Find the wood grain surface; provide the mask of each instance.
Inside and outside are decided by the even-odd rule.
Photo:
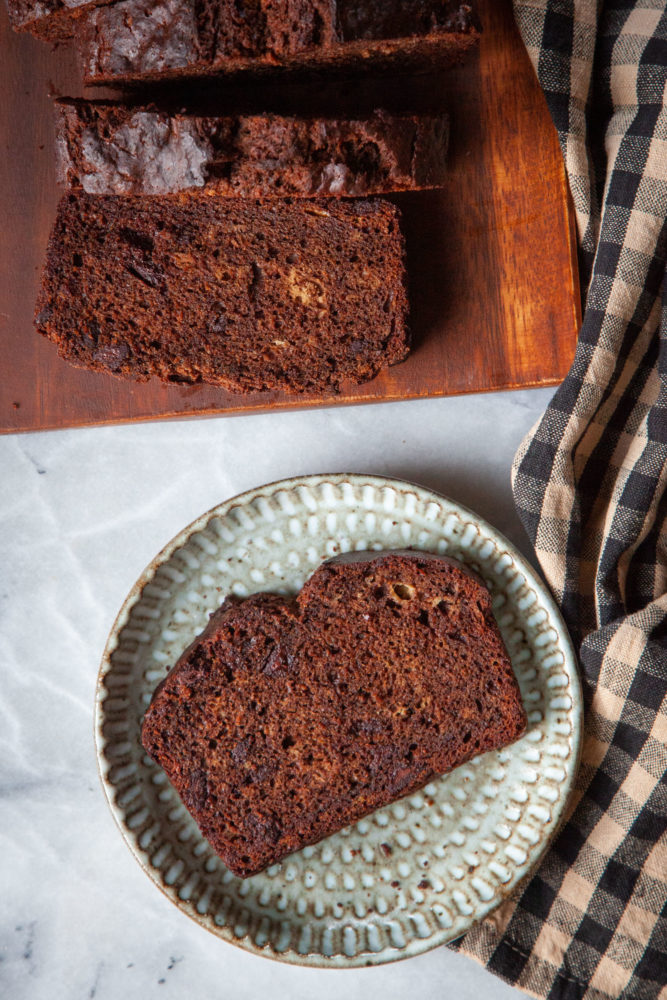
[[[453,120],[448,186],[439,191],[395,196],[403,211],[407,245],[414,349],[407,360],[367,383],[336,396],[291,396],[279,393],[242,395],[207,386],[166,386],[154,381],[138,384],[76,369],[59,358],[54,347],[34,332],[33,313],[44,252],[58,197],[54,176],[53,123],[50,93],[80,95],[82,91],[73,51],[65,46],[56,50],[9,29],[4,4],[0,4],[0,136],[2,143],[0,178],[0,431],[9,432],[160,418],[392,400],[552,384],[564,378],[572,360],[580,316],[574,225],[562,160],[544,100],[513,22],[509,0],[478,0],[485,31],[478,55],[468,65],[442,77],[343,83],[334,85],[334,102],[359,111],[380,103],[398,110],[447,108]],[[245,104],[269,110],[292,110],[301,93],[310,111],[331,101],[331,86],[298,82],[254,94],[250,88],[221,90],[215,104],[231,111]]]

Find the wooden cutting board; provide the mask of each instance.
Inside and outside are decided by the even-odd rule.
[[[559,383],[571,364],[580,317],[574,224],[561,155],[546,105],[513,21],[510,0],[479,0],[478,7],[485,29],[478,56],[448,76],[336,85],[336,95],[354,110],[380,102],[395,108],[448,108],[452,118],[451,167],[447,186],[440,191],[396,196],[403,210],[407,244],[414,349],[407,360],[366,384],[337,396],[296,396],[279,393],[241,395],[210,387],[165,386],[154,380],[140,385],[70,367],[34,329],[32,318],[43,256],[58,197],[54,179],[53,128],[49,91],[76,96],[82,92],[73,51],[65,46],[54,51],[28,36],[10,32],[4,4],[0,4],[0,134],[3,150],[0,166],[0,431],[34,430],[177,416],[259,411],[300,407],[384,401]],[[320,98],[317,86],[293,83],[287,106],[301,88],[312,110]],[[248,99],[248,88],[221,94],[221,106],[230,110]],[[254,97],[257,106],[280,110],[280,87],[273,86],[268,97]]]

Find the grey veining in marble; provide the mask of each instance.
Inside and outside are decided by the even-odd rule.
[[[0,845],[2,852],[2,891],[0,895],[0,996],[18,1000],[142,1000],[146,997],[238,1000],[266,995],[276,1000],[382,997],[387,1000],[418,997],[503,1000],[521,996],[474,964],[444,948],[400,964],[343,973],[295,968],[260,959],[224,944],[186,919],[155,889],[130,856],[107,809],[97,778],[92,732],[93,694],[99,658],[110,626],[125,595],[147,562],[175,533],[208,508],[234,494],[272,480],[314,472],[368,472],[412,480],[447,494],[478,511],[528,553],[526,541],[512,505],[508,474],[513,453],[550,398],[551,389],[364,407],[47,433],[0,438],[0,663]]]

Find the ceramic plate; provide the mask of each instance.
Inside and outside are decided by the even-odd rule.
[[[337,967],[372,965],[415,955],[458,937],[504,899],[539,861],[563,815],[578,763],[582,704],[575,659],[563,622],[542,581],[511,544],[474,513],[424,488],[397,481],[361,475],[323,475],[285,481],[259,488],[216,507],[185,529],[154,559],[130,593],[110,634],[101,667],[97,688],[96,737],[100,773],[109,804],[127,843],[146,873],[181,910],[213,933],[254,953],[303,965]],[[526,735],[509,749],[484,754],[407,797],[249,879],[236,879],[209,847],[159,767],[146,756],[140,744],[140,721],[155,687],[228,593],[245,596],[258,590],[294,593],[325,558],[351,550],[409,548],[450,555],[480,573],[492,592],[494,610],[517,675],[529,720]]]

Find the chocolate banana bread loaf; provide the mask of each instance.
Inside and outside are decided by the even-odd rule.
[[[379,110],[365,120],[284,117],[271,114],[247,116],[204,116],[86,100],[61,100],[56,102],[56,141],[58,178],[69,187],[99,194],[167,194],[200,187],[214,195],[250,198],[297,196],[365,196],[405,190],[418,190],[443,184],[449,131],[448,116],[389,115]]]
[[[93,11],[76,22],[85,80],[88,84],[133,86],[183,78],[281,70],[294,71],[341,68],[344,72],[428,69],[441,69],[460,60],[479,38],[479,26],[469,4],[450,0],[283,0],[267,0],[241,5],[229,0],[124,0]]]
[[[57,345],[60,355],[78,366],[140,381],[156,376],[166,382],[207,382],[238,391],[336,392],[345,382],[358,384],[405,357],[408,351],[403,240],[398,209],[388,201],[321,199],[290,201],[219,200],[202,193],[168,196],[98,196],[77,192],[63,196],[51,234],[36,319],[38,330]]]
[[[410,551],[401,553],[360,553],[321,565],[294,600],[262,593],[242,601],[228,598],[157,689],[143,721],[142,742],[148,753],[160,764],[211,845],[235,875],[248,877],[296,850],[321,839],[478,754],[510,743],[522,735],[527,722],[518,687],[492,611],[489,592],[480,580],[452,560]]]

